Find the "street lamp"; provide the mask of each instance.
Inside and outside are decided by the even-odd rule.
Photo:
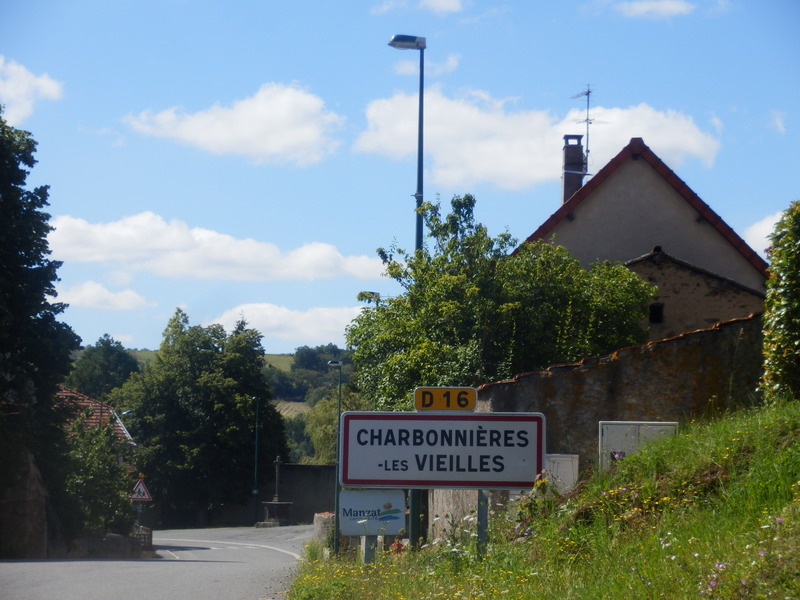
[[[340,487],[339,483],[340,479],[340,442],[340,420],[342,404],[341,399],[342,373],[342,361],[328,361],[329,368],[338,368],[338,394],[336,424],[336,453],[335,464],[336,468],[335,477],[334,510],[334,525],[333,548],[333,554],[337,556],[339,551],[340,507]]]
[[[255,415],[255,428],[254,451],[254,465],[253,486],[252,490],[253,498],[253,518],[254,524],[258,523],[258,465],[259,443],[259,414],[260,402],[258,397],[254,398],[256,406]]]
[[[415,194],[416,204],[416,238],[415,249],[419,251],[422,247],[423,221],[420,209],[423,199],[423,117],[424,63],[424,51],[426,47],[426,37],[403,35],[395,35],[388,43],[391,47],[403,50],[412,49],[419,50],[420,56],[419,81],[418,139],[417,172],[417,189]]]
[[[416,239],[415,250],[422,250],[423,220],[420,210],[423,198],[423,114],[424,80],[424,51],[426,47],[426,38],[422,37],[405,35],[396,35],[387,43],[392,47],[403,50],[412,49],[420,50],[419,83],[418,139],[417,173],[416,210]],[[419,537],[419,526],[418,517],[421,507],[421,491],[413,488],[409,493],[409,507],[410,511],[409,528],[409,537],[414,547]]]

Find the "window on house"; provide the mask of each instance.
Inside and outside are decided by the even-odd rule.
[[[660,324],[664,323],[664,303],[652,303],[649,307],[649,322],[652,324]]]

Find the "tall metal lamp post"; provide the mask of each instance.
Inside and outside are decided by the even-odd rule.
[[[254,452],[254,465],[253,486],[252,490],[253,498],[253,518],[254,524],[258,523],[258,466],[259,444],[259,415],[260,401],[258,397],[254,398],[256,406],[255,415],[255,429]]]
[[[418,140],[417,173],[416,210],[416,250],[422,250],[423,220],[420,210],[423,199],[423,125],[424,71],[424,51],[426,47],[426,38],[422,37],[406,35],[395,35],[387,44],[400,50],[417,49],[420,53],[419,80]],[[409,491],[409,537],[412,547],[416,547],[421,536],[420,528],[421,504],[421,490],[413,489]]]
[[[340,479],[340,425],[342,406],[341,388],[342,384],[342,361],[328,361],[329,368],[338,368],[338,380],[336,429],[335,480],[334,509],[334,519],[333,554],[337,556],[339,551],[340,523],[340,487],[339,483]]]
[[[423,126],[424,70],[424,51],[426,47],[426,38],[422,37],[406,35],[394,35],[387,45],[400,50],[413,49],[419,50],[420,61],[419,72],[419,87],[418,134],[417,177],[417,187],[415,195],[416,203],[416,237],[415,250],[422,249],[423,225],[423,219],[419,210],[423,200]]]

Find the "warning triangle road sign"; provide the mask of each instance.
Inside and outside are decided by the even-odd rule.
[[[144,480],[140,479],[136,483],[132,494],[131,495],[131,499],[137,501],[153,501],[149,491],[144,482]]]

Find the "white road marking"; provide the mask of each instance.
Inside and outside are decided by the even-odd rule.
[[[290,551],[271,546],[244,542],[229,542],[217,541],[199,540],[172,538],[158,538],[153,540],[155,546],[162,541],[200,543],[213,545],[214,544],[224,544],[234,546],[240,546],[254,548],[268,549],[291,556],[297,560],[301,559],[300,555]],[[171,551],[170,554],[175,555]]]

